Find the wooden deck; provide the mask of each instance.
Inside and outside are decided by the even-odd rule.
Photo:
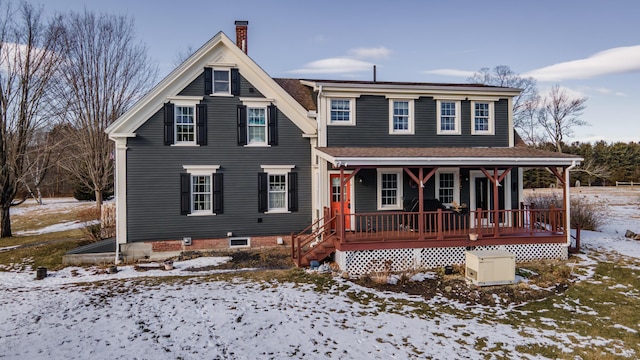
[[[331,218],[326,210],[324,217],[299,234],[292,234],[292,256],[298,264],[305,264],[304,257],[308,260],[318,260],[335,250],[347,251],[407,248],[423,248],[551,243],[563,243],[567,241],[565,226],[565,212],[561,209],[534,209],[527,208],[514,210],[484,211],[480,209],[464,213],[440,210],[432,212],[385,212],[338,215]]]

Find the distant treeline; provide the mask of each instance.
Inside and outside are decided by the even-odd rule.
[[[616,181],[627,181],[640,182],[640,144],[635,142],[625,143],[621,142],[611,143],[601,141],[594,144],[577,142],[562,147],[564,153],[578,155],[584,158],[582,164],[571,172],[571,185],[574,186],[578,182],[583,186],[595,185],[600,186],[615,185]],[[541,187],[549,187],[557,181],[546,169],[531,169],[524,172],[524,188]],[[549,142],[538,147],[547,150],[554,151],[555,147]]]

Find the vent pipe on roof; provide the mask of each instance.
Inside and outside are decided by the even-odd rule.
[[[376,65],[373,65],[373,82],[376,82],[377,78],[377,76]]]
[[[248,48],[247,44],[248,40],[248,21],[235,21],[236,29],[236,45],[246,54],[248,54]]]

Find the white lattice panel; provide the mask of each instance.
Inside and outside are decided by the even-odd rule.
[[[352,275],[357,275],[382,271],[390,271],[394,272],[419,268],[434,268],[449,265],[464,263],[466,247],[449,247],[445,248],[396,249],[353,251],[336,251],[335,261],[342,270]],[[505,245],[472,247],[473,250],[504,250],[515,254],[517,263],[541,259],[553,259],[566,260],[568,256],[567,247],[563,244],[532,244],[528,245]]]

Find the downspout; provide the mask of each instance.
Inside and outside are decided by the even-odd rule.
[[[569,193],[570,185],[570,170],[576,167],[577,165],[575,160],[573,160],[571,165],[565,170],[565,185],[566,201],[565,208],[566,206],[565,212],[567,228],[566,230],[567,232],[566,237],[567,235],[567,246],[571,246],[571,239],[570,216],[570,191]]]

